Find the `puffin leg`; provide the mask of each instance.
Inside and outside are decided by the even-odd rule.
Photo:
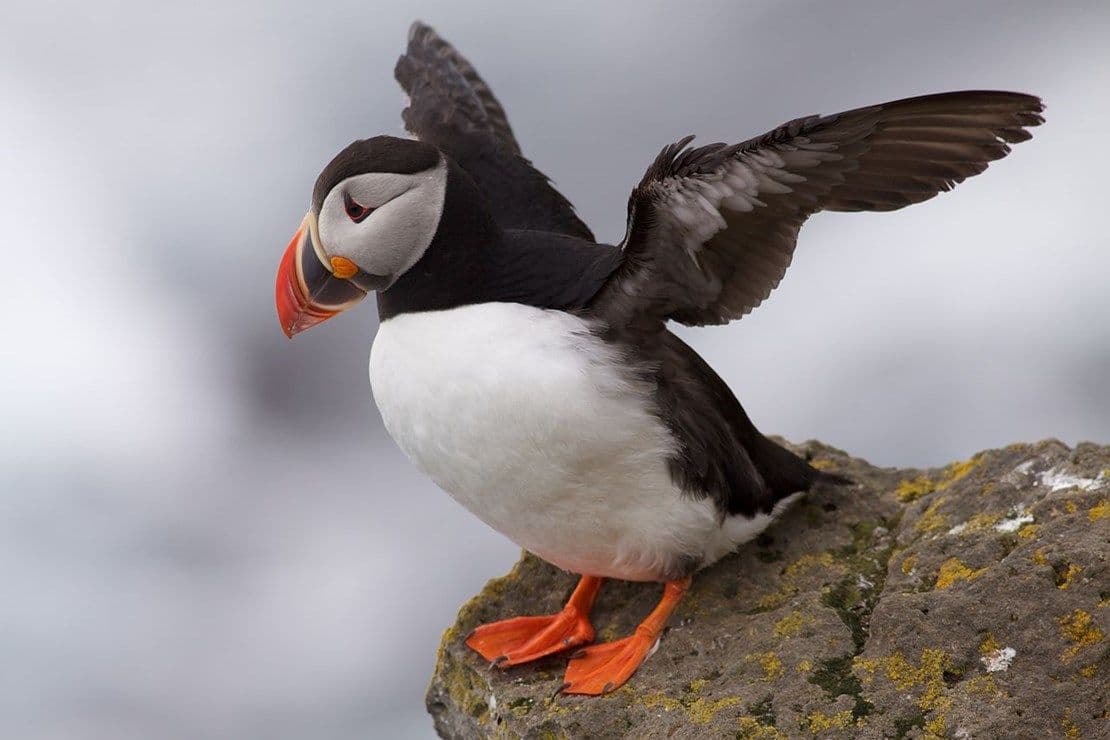
[[[653,651],[670,616],[690,586],[691,578],[667,582],[659,604],[636,629],[633,635],[620,640],[588,647],[571,656],[561,691],[570,694],[601,695],[614,690],[624,684]]]
[[[466,638],[466,644],[496,666],[505,667],[532,661],[551,654],[589,643],[594,637],[594,630],[589,620],[589,615],[603,580],[599,577],[584,575],[560,613],[543,616],[518,617],[479,626]]]

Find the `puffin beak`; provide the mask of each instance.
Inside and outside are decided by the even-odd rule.
[[[356,275],[358,269],[352,262],[338,257],[326,262],[320,248],[315,214],[310,211],[305,217],[288,246],[281,260],[277,275],[275,292],[277,312],[283,332],[291,338],[296,334],[324,321],[356,304],[366,296],[366,291],[347,279]]]

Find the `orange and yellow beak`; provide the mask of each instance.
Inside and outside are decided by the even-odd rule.
[[[315,214],[310,211],[305,217],[289,244],[281,260],[277,275],[275,293],[277,311],[283,332],[290,337],[326,320],[358,303],[366,296],[367,291],[348,280],[359,272],[355,264],[342,257],[326,259],[320,247]]]

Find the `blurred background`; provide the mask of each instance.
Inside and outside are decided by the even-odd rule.
[[[892,215],[819,215],[805,227],[792,271],[766,304],[738,325],[682,332],[730,382],[761,429],[797,440],[816,437],[882,465],[933,466],[1018,440],[1110,441],[1110,252],[1105,229],[1110,9],[1106,3],[820,2],[585,3],[317,2],[172,3],[6,2],[0,70],[0,202],[7,230],[0,377],[0,736],[15,738],[346,738],[431,736],[422,701],[439,637],[461,602],[514,561],[518,550],[466,513],[409,466],[382,430],[365,371],[377,319],[371,302],[290,342],[280,332],[272,304],[276,262],[307,207],[314,178],[335,152],[355,138],[400,131],[402,97],[391,76],[412,19],[425,19],[469,56],[503,101],[526,153],[557,182],[602,240],[621,238],[627,193],[661,146],[691,131],[705,141],[746,139],[793,117],[949,89],[1002,87],[1043,95],[1049,122],[1007,159],[953,193]]]

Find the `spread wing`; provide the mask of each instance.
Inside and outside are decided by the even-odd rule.
[[[791,261],[800,227],[816,211],[887,211],[924,201],[978,173],[1010,151],[1009,145],[1032,137],[1026,128],[1043,123],[1041,101],[1033,96],[1004,92],[968,91],[916,97],[827,116],[812,116],[792,121],[760,137],[735,145],[715,144],[687,149],[691,136],[664,148],[630,197],[622,263],[594,299],[592,309],[615,327],[635,325],[647,329],[660,327],[668,318],[690,325],[721,324],[741,317],[760,304],[781,281]]]
[[[407,130],[423,141],[438,147],[470,174],[488,198],[495,220],[504,228],[542,230],[593,240],[592,232],[575,214],[573,207],[523,155],[509,124],[504,110],[488,86],[464,57],[429,26],[416,21],[410,29],[407,51],[397,61],[395,76],[410,100],[401,114]]]

